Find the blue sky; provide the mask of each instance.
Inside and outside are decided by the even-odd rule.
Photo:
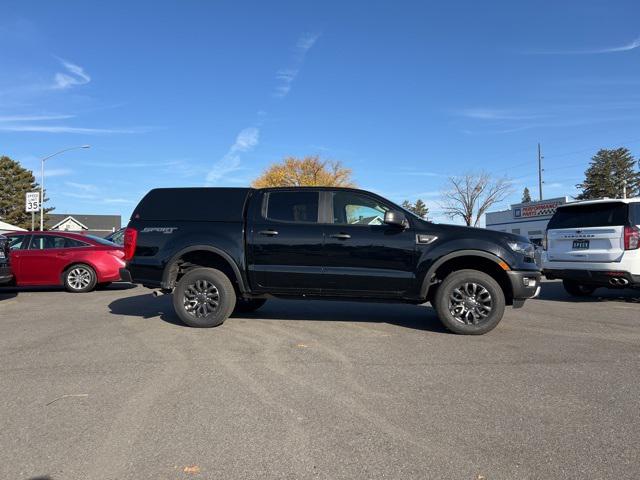
[[[150,188],[162,186],[245,186],[269,164],[286,156],[317,154],[352,167],[357,184],[397,200],[423,198],[439,218],[437,200],[448,176],[481,169],[513,178],[515,193],[501,207],[518,200],[525,184],[537,195],[536,144],[541,141],[545,158],[545,197],[573,194],[591,156],[600,148],[627,146],[637,157],[640,152],[640,4],[633,1],[356,2],[128,1],[4,1],[0,6],[0,152],[38,171],[39,157],[72,145],[91,144],[92,149],[69,152],[48,161],[44,180],[57,213],[121,213],[125,222],[138,200]]]

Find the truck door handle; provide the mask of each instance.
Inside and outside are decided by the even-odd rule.
[[[278,231],[272,230],[273,229],[267,229],[269,230],[264,230],[257,232],[261,235],[268,236],[274,236],[278,235]]]
[[[350,239],[351,237],[351,235],[343,233],[337,233],[339,234],[334,234],[330,236],[333,238],[335,238],[343,240]]]

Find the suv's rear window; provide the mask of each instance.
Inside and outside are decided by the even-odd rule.
[[[631,224],[636,225],[640,225],[640,203],[636,202],[637,203],[631,203],[629,204],[630,214],[630,218]]]
[[[627,204],[620,202],[613,202],[609,203],[602,203],[582,205],[570,206],[558,208],[548,225],[548,229],[576,228],[606,226],[619,226],[628,224],[628,209]]]

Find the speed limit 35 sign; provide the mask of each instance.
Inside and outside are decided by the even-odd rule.
[[[25,204],[26,212],[38,212],[40,209],[40,196],[39,192],[26,192],[26,202]]]

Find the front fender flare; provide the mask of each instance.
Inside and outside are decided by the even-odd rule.
[[[459,250],[440,257],[434,262],[428,270],[423,280],[420,292],[421,298],[427,298],[431,284],[432,286],[431,280],[438,268],[446,262],[455,258],[466,256],[472,256],[484,258],[492,261],[498,265],[502,263],[506,263],[502,258],[492,253],[480,250],[467,249],[469,250]]]

